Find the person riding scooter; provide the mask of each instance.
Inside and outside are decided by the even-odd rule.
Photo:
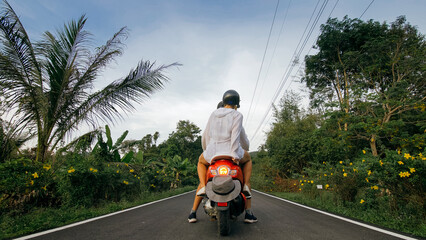
[[[250,180],[252,168],[252,163],[251,158],[248,152],[249,148],[249,141],[242,125],[243,115],[236,109],[240,107],[240,95],[234,90],[229,90],[224,93],[222,100],[223,108],[219,102],[217,109],[211,115],[202,136],[202,145],[204,152],[200,155],[197,169],[200,183],[197,189],[197,193],[188,220],[191,223],[196,222],[196,212],[201,201],[206,192],[205,188],[206,182],[206,171],[211,162],[215,157],[222,156],[231,156],[232,160],[241,166],[243,170],[244,182],[243,192],[247,198],[245,221],[247,223],[253,223],[258,221],[251,211],[251,195]]]

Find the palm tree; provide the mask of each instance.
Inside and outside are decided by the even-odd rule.
[[[104,45],[97,48],[94,52],[90,51],[88,41],[89,33],[83,30],[86,20],[84,15],[77,21],[71,21],[60,31],[55,35],[49,32],[45,32],[41,41],[32,44],[25,30],[18,17],[8,2],[4,0],[3,5],[0,9],[0,89],[0,99],[21,127],[35,127],[37,131],[37,153],[36,160],[45,161],[48,150],[53,150],[72,130],[76,130],[81,123],[86,123],[94,127],[98,125],[99,120],[111,122],[118,118],[122,119],[122,114],[135,110],[133,104],[142,102],[157,90],[160,90],[169,79],[163,73],[166,68],[180,65],[176,63],[156,67],[148,61],[140,61],[137,65],[127,76],[111,83],[99,91],[91,92],[93,85],[101,70],[116,57],[122,54],[122,40],[127,37],[127,30],[124,26]]]

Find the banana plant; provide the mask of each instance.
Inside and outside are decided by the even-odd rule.
[[[114,145],[111,135],[111,131],[108,125],[105,125],[105,129],[106,143],[103,138],[103,134],[101,133],[98,134],[98,141],[94,148],[93,149],[92,153],[98,154],[102,157],[105,158],[106,161],[111,162],[118,162],[129,163],[132,158],[133,158],[134,153],[135,152],[131,151],[127,153],[122,157],[120,156],[119,151],[121,148],[122,144],[128,133],[127,129],[117,140]]]

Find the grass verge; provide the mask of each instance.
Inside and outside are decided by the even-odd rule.
[[[189,186],[170,191],[157,193],[148,193],[142,194],[136,201],[122,201],[115,203],[106,203],[96,207],[88,208],[79,207],[71,208],[36,208],[25,214],[18,214],[11,212],[0,215],[0,239],[8,239],[26,235],[70,224],[92,218],[144,204],[150,202],[176,195],[193,190],[195,187]]]
[[[373,224],[378,226],[405,233],[419,237],[426,238],[426,223],[424,220],[400,213],[385,211],[380,207],[361,210],[352,203],[344,205],[342,204],[338,204],[332,199],[333,195],[325,193],[314,199],[301,193],[283,192],[267,192],[269,194],[311,207],[326,211],[334,214],[343,216],[364,222]]]

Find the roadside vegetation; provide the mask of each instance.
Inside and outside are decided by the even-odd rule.
[[[266,141],[254,158],[254,187],[308,205],[419,236],[426,237],[426,153],[425,149],[426,133],[426,92],[425,63],[426,49],[424,36],[420,33],[402,17],[389,24],[371,21],[365,22],[358,19],[330,19],[323,25],[316,46],[318,53],[305,58],[305,75],[302,80],[309,91],[311,101],[308,109],[301,108],[299,95],[288,91],[275,109],[275,119]]]

